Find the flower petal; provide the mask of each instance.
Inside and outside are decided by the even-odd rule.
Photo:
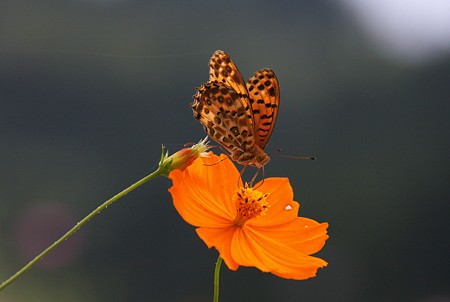
[[[289,246],[283,244],[275,239],[261,236],[259,233],[248,228],[236,231],[232,241],[231,255],[238,264],[245,266],[254,266],[265,272],[269,272],[284,278],[300,280],[307,279],[315,276],[318,269],[327,265],[327,262],[319,258],[306,255]]]
[[[233,163],[224,155],[219,157],[211,153],[209,157],[196,159],[193,164],[182,171],[178,170],[173,170],[168,177],[172,179],[173,185],[169,190],[172,196],[175,207],[182,217],[189,223],[195,226],[206,227],[221,227],[228,226],[234,218],[236,214],[236,209],[231,200],[232,195],[237,187],[240,177],[240,175]]]
[[[267,227],[251,226],[252,231],[257,232],[260,236],[269,240],[274,240],[279,242],[280,244],[288,246],[299,252],[309,255],[318,252],[324,245],[329,236],[327,234],[328,223],[319,223],[311,219],[301,217],[297,217],[295,220],[288,224],[281,225],[276,227],[275,226]]]
[[[235,230],[234,226],[227,228],[197,228],[196,231],[199,237],[207,244],[208,248],[216,247],[216,248],[229,269],[232,270],[236,270],[239,266],[239,264],[235,262],[231,255],[231,241],[233,237]]]
[[[270,207],[266,216],[262,216],[257,219],[254,219],[248,222],[248,225],[263,226],[274,226],[282,224],[289,223],[298,217],[299,204],[293,200],[293,191],[288,179],[289,178],[268,178],[255,185],[255,189],[264,193],[270,193],[267,199]]]

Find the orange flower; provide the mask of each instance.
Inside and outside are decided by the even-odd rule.
[[[324,245],[327,238],[326,231],[328,224],[297,216],[300,205],[293,200],[293,192],[287,178],[268,178],[252,187],[239,185],[240,174],[232,162],[223,155],[219,157],[211,153],[209,157],[198,159],[183,171],[177,170],[172,171],[169,176],[174,184],[169,190],[176,208],[185,221],[197,227],[196,232],[209,248],[214,246],[219,252],[229,269],[236,270],[240,266],[254,266],[264,272],[270,272],[280,277],[299,280],[314,277],[318,269],[327,265],[326,261],[309,255],[319,251]]]

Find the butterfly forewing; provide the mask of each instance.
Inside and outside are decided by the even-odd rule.
[[[241,97],[248,98],[248,93],[245,82],[242,76],[237,67],[226,53],[220,50],[215,51],[210,59],[209,65],[210,67],[210,82],[218,82],[222,83],[231,88]],[[243,105],[249,105],[248,103]]]
[[[247,88],[249,92],[254,131],[256,144],[261,148],[264,149],[268,142],[273,131],[278,112],[280,99],[280,93],[279,84],[275,74],[272,70],[266,68],[255,72],[254,76],[247,81]]]
[[[222,83],[210,82],[203,85],[198,89],[198,93],[194,97],[194,102],[191,106],[194,111],[194,115],[204,126],[206,132],[212,138],[232,153],[233,157],[238,157],[248,150],[248,148],[255,144],[252,125],[246,114],[244,103],[239,95],[232,89]]]

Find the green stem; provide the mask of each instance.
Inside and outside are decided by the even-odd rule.
[[[219,300],[219,290],[220,268],[222,263],[222,259],[219,254],[216,264],[214,275],[214,297],[213,302],[218,302]]]
[[[0,285],[0,291],[5,288],[17,279],[27,271],[46,255],[49,253],[67,239],[91,219],[105,209],[110,205],[119,199],[157,176],[167,173],[161,166],[158,169],[135,183],[122,191],[105,202],[80,221],[75,226],[59,239],[42,252],[26,265],[21,269]]]

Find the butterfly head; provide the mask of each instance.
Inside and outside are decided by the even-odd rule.
[[[270,158],[267,154],[263,152],[255,156],[255,166],[257,166],[259,168],[263,167],[263,166],[269,162]]]
[[[246,166],[252,166],[258,168],[262,168],[269,162],[270,158],[270,156],[265,153],[262,149],[255,145],[250,152],[242,155],[240,159],[241,159],[241,162],[237,161],[243,165]]]

